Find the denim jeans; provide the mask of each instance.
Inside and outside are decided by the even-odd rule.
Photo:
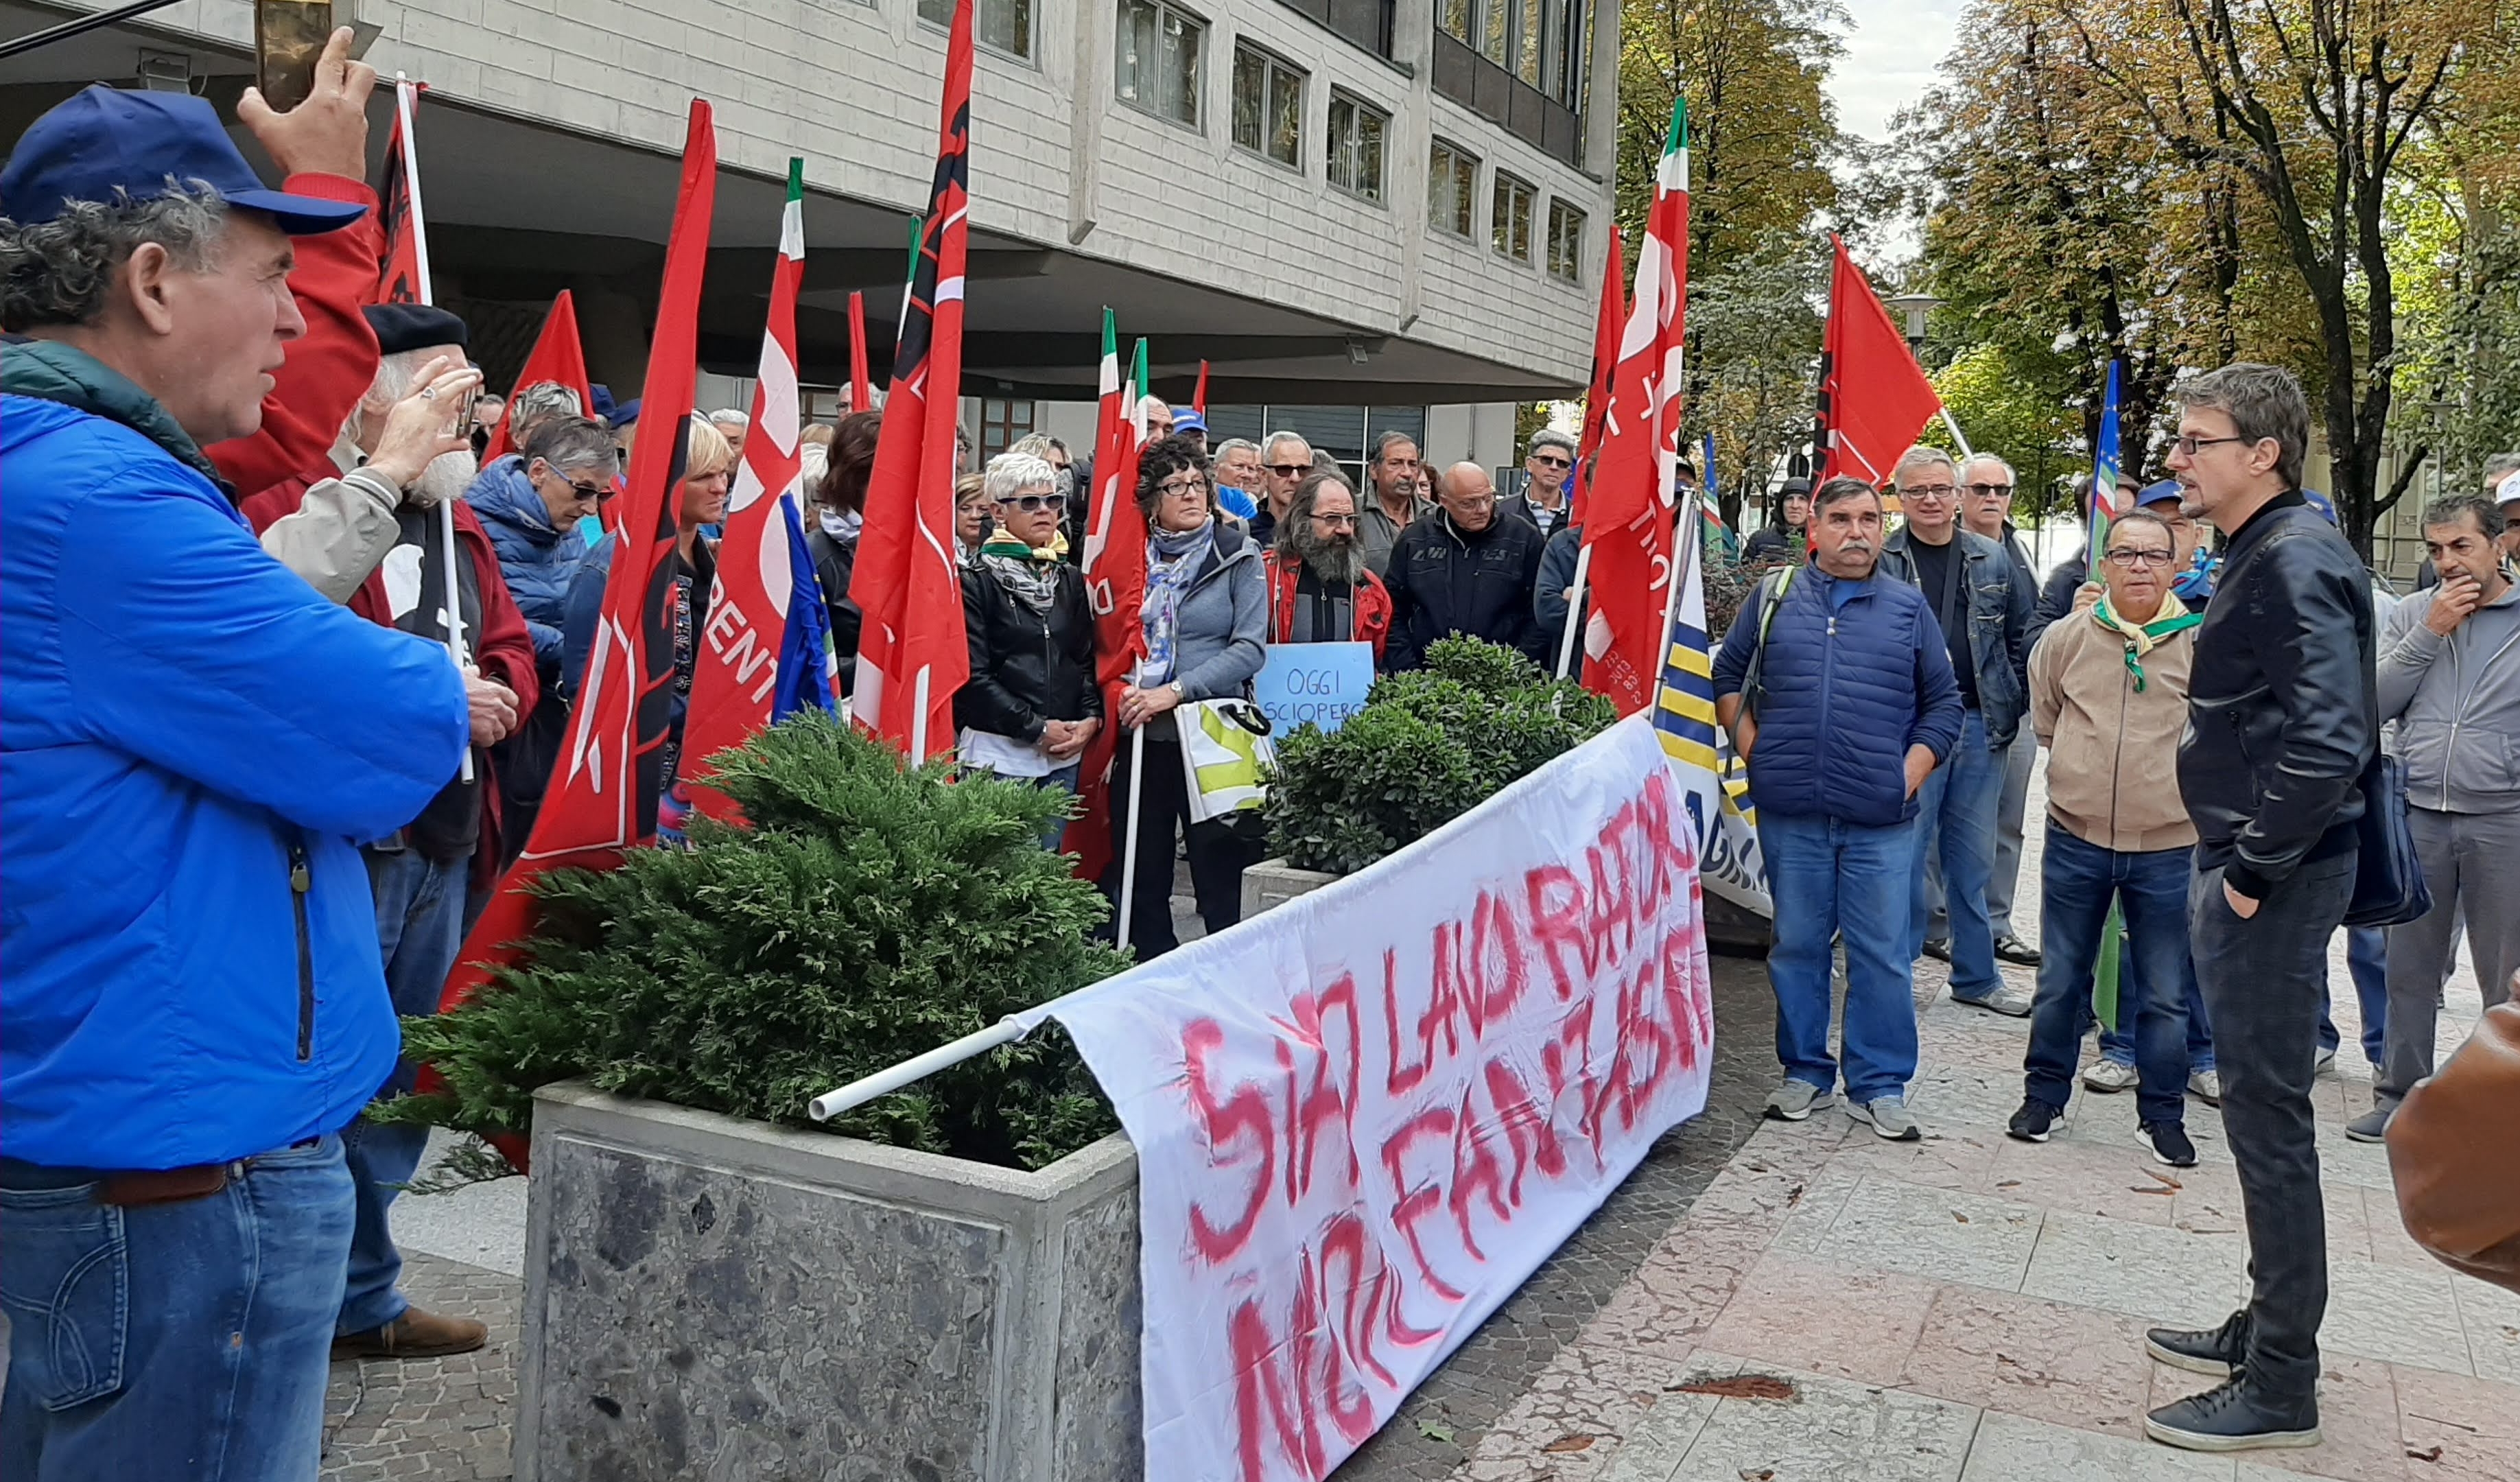
[[[2348,966],[2362,1018],[2361,1047],[2368,1062],[2378,1069],[2383,1061],[2389,1003],[2387,962],[2388,932],[2384,927],[2347,927],[2346,931]],[[2321,1052],[2334,1053],[2342,1042],[2330,1015],[2328,990],[2323,976],[2318,1034]]]
[[[1902,1095],[1916,1071],[1918,1041],[1912,995],[1912,953],[1903,953],[1905,929],[1912,924],[1910,873],[1915,857],[1913,822],[1868,829],[1832,819],[1783,815],[1762,808],[1757,826],[1775,909],[1775,940],[1767,966],[1778,1004],[1777,1051],[1786,1076],[1833,1092],[1840,1068],[1830,1055],[1832,934],[1842,935],[1848,961],[1848,985],[1842,1037],[1847,1096],[1861,1104],[1886,1095]]]
[[[376,903],[378,928],[387,989],[398,1016],[434,1014],[446,980],[461,948],[470,861],[437,863],[414,849],[369,849],[364,852]],[[368,1332],[399,1318],[409,1305],[396,1286],[403,1262],[391,1238],[388,1210],[399,1190],[417,1173],[428,1141],[426,1128],[376,1124],[361,1118],[342,1132],[343,1149],[355,1191],[355,1216],[344,1297],[338,1316],[338,1333]],[[399,1095],[413,1089],[417,1067],[403,1059],[380,1096]]]
[[[354,1200],[339,1142],[330,1137],[248,1160],[224,1190],[204,1197],[139,1207],[112,1207],[94,1202],[96,1172],[0,1160],[0,1294],[12,1323],[6,1396],[0,1403],[0,1476],[16,1482],[214,1477],[271,1482],[312,1482],[318,1473],[333,1321],[340,1302]]]
[[[2186,917],[2190,849],[2119,853],[2087,842],[2051,821],[2047,828],[2042,885],[2043,951],[2025,1065],[2025,1095],[2060,1110],[2068,1104],[2081,1048],[2081,1022],[2092,993],[2095,967],[2112,899],[2121,903],[2129,937],[2128,959],[2142,962],[2143,971],[2125,975],[2132,992],[2121,999],[2120,1021],[2134,1008],[2140,1123],[2182,1123],[2186,1055],[2182,985],[2190,976]]]
[[[1991,927],[1995,936],[2019,935],[2013,924],[2012,906],[2017,885],[2026,817],[2027,794],[2039,748],[2034,732],[2025,720],[2004,755],[2002,788],[1999,796],[1995,849],[1985,899]],[[1938,853],[1927,851],[1928,941],[1949,942],[1950,929]]]
[[[2195,974],[2192,954],[2182,955],[2182,994],[2184,1007],[2186,1066],[2190,1075],[2216,1071],[2217,1065],[2212,1028]],[[2136,1034],[2122,1027],[2100,1027],[2099,1046],[2102,1057],[2118,1064],[2131,1067],[2136,1064],[2137,1049]],[[2132,951],[2121,953],[2122,980],[2121,1005],[2140,1004],[2149,991],[2140,960]],[[2126,1023],[2122,1007],[2120,1024]]]
[[[2327,1304],[2328,1275],[2313,1104],[2318,1007],[2324,983],[2327,943],[2342,921],[2353,888],[2356,861],[2351,853],[2302,864],[2272,889],[2249,920],[2241,920],[2227,903],[2222,869],[2198,872],[2191,886],[2190,930],[2196,969],[2216,1032],[2223,1091],[2222,1118],[2237,1169],[2251,1258],[2251,1330],[2245,1368],[2281,1402],[2312,1395],[2319,1372],[2317,1336]]]
[[[1985,893],[1993,865],[1997,812],[2004,776],[2005,752],[1989,750],[1981,711],[1966,711],[1960,737],[1950,758],[1930,774],[1919,791],[1912,859],[1905,866],[1911,898],[1906,945],[1911,963],[1922,952],[1930,915],[1926,878],[1928,862],[1938,858],[1951,926],[1951,989],[1956,998],[1985,999],[2000,989]]]

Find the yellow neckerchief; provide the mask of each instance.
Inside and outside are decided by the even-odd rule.
[[[2126,666],[2134,678],[2137,693],[2143,693],[2146,687],[2146,677],[2139,660],[2160,643],[2176,633],[2202,624],[2202,615],[2187,611],[2174,597],[2164,593],[2163,605],[2176,610],[2172,616],[2160,617],[2149,623],[2137,624],[2117,613],[2104,593],[2092,608],[2093,619],[2100,627],[2120,637],[2124,642]]]

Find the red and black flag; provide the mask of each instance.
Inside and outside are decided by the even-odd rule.
[[[430,298],[425,224],[412,124],[419,84],[397,81],[395,120],[377,189],[385,250],[381,265],[376,301],[390,303],[429,302]]]

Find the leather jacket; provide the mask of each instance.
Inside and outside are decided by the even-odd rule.
[[[1081,573],[1072,564],[1058,566],[1058,588],[1047,614],[1040,613],[1006,589],[984,560],[973,560],[961,566],[970,674],[953,700],[956,726],[1030,742],[1040,739],[1047,721],[1101,718],[1103,701],[1095,673],[1095,621]]]
[[[2376,750],[2379,727],[2374,670],[2375,623],[2367,573],[2344,537],[2294,491],[2270,503],[2231,534],[2218,587],[2197,631],[2186,726],[2179,753],[2179,784],[2200,836],[2196,869],[2225,868],[2225,879],[2238,894],[2262,900],[2304,862],[2352,851],[2362,805],[2360,783]]]

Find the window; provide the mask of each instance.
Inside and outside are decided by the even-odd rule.
[[[1467,239],[1473,235],[1473,214],[1479,159],[1438,138],[1431,144],[1429,170],[1429,221],[1435,229]]]
[[[1244,43],[1237,43],[1233,78],[1233,143],[1292,169],[1302,167],[1300,145],[1305,74],[1276,57]]]
[[[1492,229],[1495,251],[1525,264],[1532,260],[1532,221],[1536,198],[1535,187],[1501,171],[1497,174],[1492,201]]]
[[[1393,32],[1398,0],[1279,0],[1280,4],[1311,20],[1336,35],[1372,55],[1389,60],[1393,54]]]
[[[1033,34],[1033,0],[974,0],[973,32],[975,43],[1022,60],[1031,61]],[[922,20],[939,26],[951,26],[956,0],[918,0],[917,11]]]
[[[1019,400],[980,397],[980,442],[979,455],[983,460],[997,456],[1035,430],[1036,402],[1029,400]]]
[[[1329,183],[1376,203],[1385,200],[1384,181],[1385,139],[1390,115],[1358,99],[1333,89],[1328,107],[1327,171]]]
[[[1550,214],[1550,228],[1547,266],[1551,274],[1570,283],[1580,284],[1582,280],[1582,259],[1585,214],[1562,200],[1552,199]]]
[[[1205,23],[1196,18],[1156,0],[1118,0],[1118,32],[1116,44],[1116,92],[1121,102],[1193,129],[1200,128],[1201,62]]]
[[[1508,46],[1509,0],[1479,0],[1481,12],[1477,34],[1472,42],[1487,60],[1501,67],[1506,66],[1509,55]]]

